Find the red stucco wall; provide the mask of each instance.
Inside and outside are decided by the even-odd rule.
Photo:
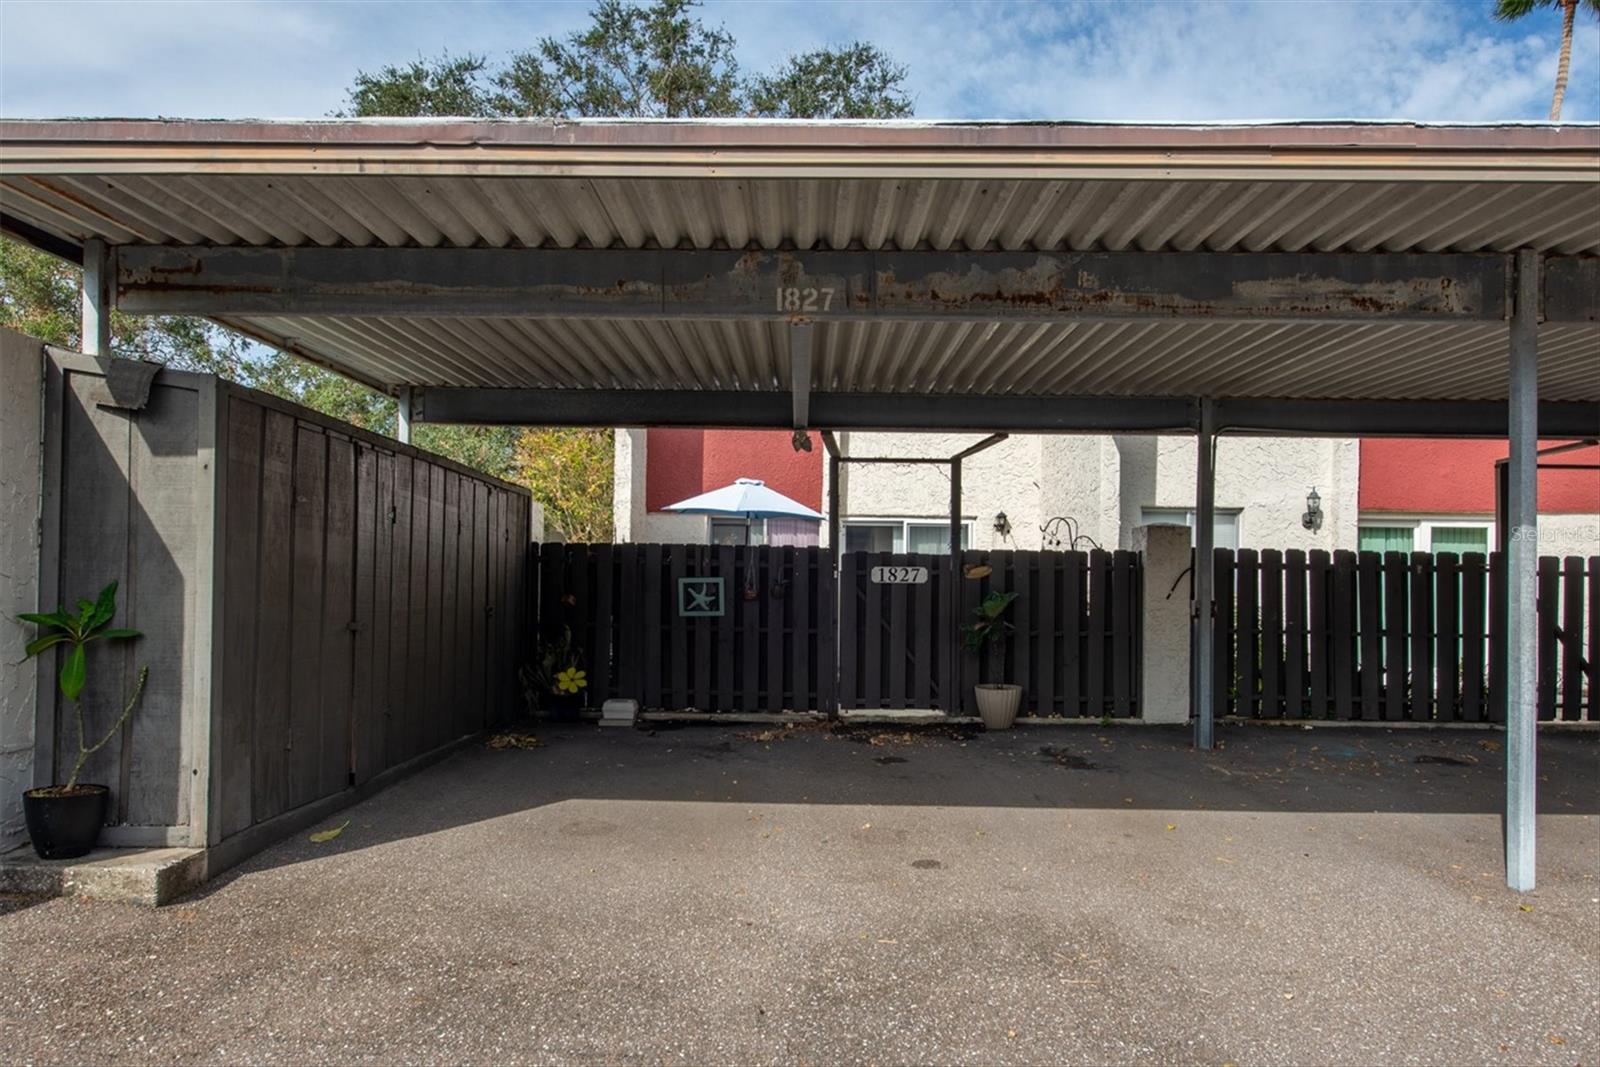
[[[1507,455],[1507,442],[1496,440],[1369,439],[1360,442],[1359,510],[1430,514],[1492,514],[1495,506],[1494,461]],[[1546,470],[1540,471],[1538,491],[1540,513],[1600,513],[1600,471]],[[1589,448],[1546,458],[1547,463],[1600,463],[1600,448]],[[1560,442],[1543,442],[1543,447]]]
[[[791,431],[760,431],[649,429],[647,437],[646,474],[646,508],[655,512],[672,503],[731,483],[742,477],[760,479],[772,488],[816,510],[822,511],[823,449],[820,440],[813,434],[813,452],[796,452],[791,446]]]

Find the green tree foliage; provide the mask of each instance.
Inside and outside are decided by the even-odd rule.
[[[495,103],[500,113],[519,116],[704,117],[739,114],[742,94],[732,37],[722,28],[709,28],[691,14],[695,0],[660,0],[645,7],[616,0],[601,0],[591,12],[591,25],[561,41],[547,36],[532,50],[514,53],[493,80],[500,91]]]
[[[614,431],[604,429],[527,428],[521,431],[515,449],[516,478],[528,486],[538,502],[544,507],[546,528],[560,531],[569,542],[608,542],[613,534],[612,492],[613,482]]]
[[[491,114],[493,109],[492,94],[483,81],[486,59],[472,54],[456,58],[447,54],[433,59],[418,58],[403,66],[388,65],[375,72],[359,72],[348,92],[349,99],[346,114],[353,117],[382,116],[475,116]]]
[[[908,71],[871,44],[857,42],[844,48],[819,50],[792,57],[772,75],[756,78],[749,84],[749,108],[758,115],[788,118],[891,118],[910,116],[914,107],[902,87]]]
[[[645,4],[599,0],[590,12],[591,25],[564,38],[543,37],[532,48],[511,52],[499,67],[482,57],[442,55],[359,73],[349,90],[345,114],[357,116],[612,117],[679,118],[753,116],[804,118],[894,118],[912,115],[913,105],[905,89],[906,69],[874,45],[860,41],[792,56],[768,74],[747,78],[740,74],[734,38],[722,27],[707,26],[696,14],[697,0],[658,0]]]
[[[1570,70],[1570,64],[1575,18],[1579,7],[1586,9],[1590,15],[1600,18],[1600,0],[1496,0],[1494,14],[1498,20],[1510,22],[1523,18],[1537,9],[1559,9],[1562,13],[1562,29],[1558,55],[1558,65],[1549,118],[1553,122],[1560,121],[1564,98]]]

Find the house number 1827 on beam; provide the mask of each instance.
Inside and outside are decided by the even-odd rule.
[[[776,287],[776,310],[783,313],[829,311],[835,292],[834,288],[784,287]]]

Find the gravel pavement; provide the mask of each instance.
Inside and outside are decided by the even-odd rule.
[[[329,821],[349,827],[325,844],[297,835],[175,905],[155,911],[72,899],[5,901],[0,916],[0,1034],[7,1063],[1002,1063],[1591,1064],[1600,1062],[1600,736],[1561,734],[1541,738],[1540,890],[1523,898],[1503,888],[1499,816],[1503,754],[1490,733],[1221,728],[1222,751],[1196,754],[1181,731],[1152,728],[1038,727],[991,735],[876,729],[701,727],[632,732],[573,726],[538,730],[542,748],[469,748]]]

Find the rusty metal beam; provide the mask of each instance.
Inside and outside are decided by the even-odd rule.
[[[1543,260],[1543,285],[1540,296],[1542,305],[1541,320],[1547,322],[1570,323],[1600,323],[1600,257],[1552,256]]]
[[[1189,397],[1092,397],[812,392],[809,407],[810,426],[830,430],[1083,433],[1190,433],[1199,430],[1198,403]],[[416,422],[524,425],[706,427],[791,429],[792,397],[779,391],[509,389],[432,387],[416,391],[413,411]],[[1320,436],[1381,436],[1505,438],[1509,428],[1504,403],[1445,401],[1381,402],[1224,398],[1213,401],[1215,426],[1218,433]],[[1539,405],[1540,430],[1552,438],[1593,436],[1600,427],[1600,403],[1546,401]],[[825,433],[825,446],[838,448]]]
[[[143,314],[358,316],[386,315],[710,319],[940,321],[1195,319],[1242,321],[1462,322],[1503,320],[1507,312],[1508,256],[1493,254],[890,252],[372,248],[253,249],[132,246],[121,249],[117,277],[118,306]],[[1595,322],[1597,297],[1587,284],[1596,269],[1590,260],[1566,265],[1552,259],[1554,275],[1572,280],[1555,286],[1545,307],[1548,321]]]

